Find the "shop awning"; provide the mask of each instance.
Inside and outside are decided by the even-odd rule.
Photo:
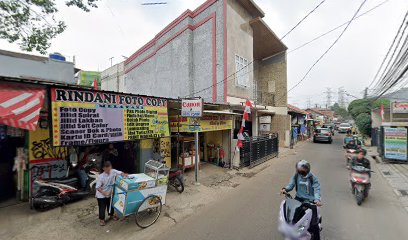
[[[27,87],[23,85],[16,85],[0,84],[0,124],[2,124],[18,128],[30,130],[36,130],[41,108],[43,105],[45,93],[45,89],[41,88]]]

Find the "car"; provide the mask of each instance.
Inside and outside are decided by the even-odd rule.
[[[346,132],[351,131],[352,126],[350,125],[352,124],[346,123],[342,123],[339,125],[338,132],[339,133],[348,133]]]
[[[322,128],[329,128],[330,129],[333,136],[334,136],[335,130],[335,124],[329,123],[327,124],[322,125]]]
[[[313,141],[314,143],[319,142],[327,142],[331,144],[332,142],[332,134],[330,129],[328,128],[318,128],[314,130]]]

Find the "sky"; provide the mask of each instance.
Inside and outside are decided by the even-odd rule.
[[[57,18],[64,21],[68,26],[67,30],[52,40],[52,45],[48,52],[60,52],[71,60],[74,55],[77,67],[86,70],[104,70],[111,65],[109,58],[113,57],[113,64],[123,61],[123,56],[127,57],[150,40],[163,28],[187,9],[193,10],[206,0],[167,0],[168,4],[164,5],[145,6],[140,4],[154,0],[101,0],[98,8],[86,13],[76,8],[64,6],[60,0],[61,5]],[[337,92],[339,87],[344,87],[347,92],[355,96],[362,96],[362,92],[371,82],[389,47],[408,8],[408,0],[388,0],[384,5],[354,21],[339,41],[323,59],[318,63],[305,80],[290,92],[288,99],[289,103],[305,108],[308,102],[315,104],[325,105],[327,88],[331,88],[333,92],[333,100],[337,100]],[[310,67],[340,34],[342,28],[294,52],[289,51],[351,19],[353,15],[363,0],[326,0],[323,4],[289,35],[283,41],[288,47],[288,89],[298,83]],[[265,21],[280,38],[322,0],[254,0],[265,12]],[[0,40],[0,49],[21,52],[17,44],[10,44],[4,40]],[[361,13],[386,0],[367,0],[360,12]],[[350,101],[354,99],[349,97]]]

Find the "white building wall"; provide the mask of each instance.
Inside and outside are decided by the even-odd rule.
[[[124,70],[124,62],[121,62],[105,70],[101,73],[101,89],[104,90],[120,92],[124,92],[124,83],[125,79]]]

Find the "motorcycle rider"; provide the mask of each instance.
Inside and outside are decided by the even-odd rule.
[[[311,209],[313,214],[309,231],[314,235],[314,240],[320,240],[320,234],[319,221],[317,213],[317,206],[321,206],[320,185],[318,178],[310,172],[311,167],[309,163],[305,160],[300,160],[296,165],[296,173],[290,180],[289,184],[284,188],[282,188],[281,193],[283,194],[292,191],[295,187],[296,191],[296,195],[295,199],[303,203],[303,204]],[[314,205],[308,203],[314,203]]]
[[[357,165],[362,166],[366,168],[371,170],[371,165],[369,160],[365,157],[367,153],[368,152],[364,149],[361,149],[358,153],[357,157],[353,157],[351,162],[351,166],[355,166]]]
[[[348,142],[345,147],[347,149],[352,149],[356,150],[358,149],[358,145],[354,143],[356,142],[353,140],[352,140]]]

